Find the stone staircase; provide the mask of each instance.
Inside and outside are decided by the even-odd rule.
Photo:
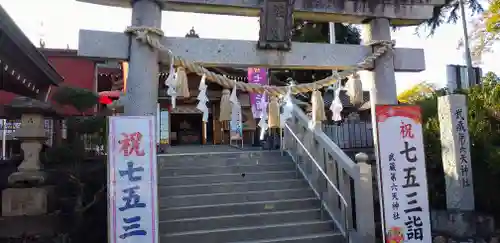
[[[281,156],[280,152],[266,151],[240,151],[159,156],[159,166],[159,233],[161,242],[176,243],[202,242],[207,243],[227,243],[231,242],[248,243],[339,243],[344,242],[344,238],[328,214],[321,210],[320,201],[296,167],[290,156]]]

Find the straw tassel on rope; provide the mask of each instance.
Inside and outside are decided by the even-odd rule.
[[[271,96],[268,110],[269,110],[268,120],[269,128],[279,128],[281,124],[280,121],[280,109],[278,101],[278,98],[275,96]]]
[[[317,90],[313,91],[311,100],[312,106],[312,121],[316,123],[326,120],[325,110],[324,109],[324,103],[321,92]]]
[[[222,95],[220,104],[220,108],[219,121],[227,121],[231,120],[231,111],[232,109],[230,99],[230,92],[227,88],[222,91]]]
[[[177,73],[176,77],[177,79],[176,83],[177,85],[177,89],[176,89],[178,93],[181,97],[188,98],[190,97],[189,87],[188,84],[188,80],[186,72],[184,67],[178,67],[177,69]]]

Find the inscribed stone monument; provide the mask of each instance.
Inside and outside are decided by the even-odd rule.
[[[452,94],[444,96],[438,98],[438,110],[440,126],[443,165],[446,183],[446,193],[447,207],[450,210],[467,211],[473,211],[475,207],[474,202],[473,183],[470,150],[470,144],[468,128],[466,96],[461,94]]]

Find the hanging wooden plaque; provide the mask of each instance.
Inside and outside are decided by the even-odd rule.
[[[259,49],[268,49],[288,51],[291,49],[291,37],[293,25],[293,0],[264,0],[261,8],[260,19],[260,28],[258,46]]]

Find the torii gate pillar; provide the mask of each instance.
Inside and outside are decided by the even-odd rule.
[[[380,57],[375,62],[374,69],[362,76],[368,80],[371,84],[370,96],[371,108],[372,123],[375,127],[376,119],[375,105],[380,104],[397,104],[397,93],[395,76],[394,51],[389,49]],[[391,40],[391,28],[389,20],[384,18],[376,18],[364,25],[363,41],[368,42],[375,40]],[[358,215],[374,215],[374,206],[369,206],[359,205],[364,210],[370,210]],[[362,235],[362,242],[374,242],[375,235]],[[374,147],[378,148],[378,136],[377,129],[373,129]],[[365,229],[358,231],[364,233],[374,233],[374,225],[368,225],[370,228]],[[380,182],[378,184],[379,190],[379,199],[382,198]],[[377,158],[379,158],[378,149],[375,150],[375,154]],[[377,169],[377,178],[380,178],[380,171]],[[382,224],[382,232],[385,232],[384,226]],[[369,203],[373,202],[367,198],[366,199]],[[362,225],[366,227],[367,225]]]
[[[135,37],[131,36],[130,54],[129,61],[129,72],[126,87],[126,94],[124,98],[124,114],[128,116],[155,116],[157,111],[158,91],[158,78],[159,68],[158,51],[151,48],[135,39]],[[132,0],[132,26],[139,26],[161,28],[162,13],[160,3],[155,0]]]
[[[373,104],[397,104],[397,93],[395,75],[394,54],[394,50],[387,50],[384,54],[375,61],[374,69],[367,75],[363,75],[365,78],[370,79],[372,90],[370,99]],[[374,40],[391,40],[391,27],[388,19],[384,18],[375,18],[364,26],[363,40],[367,42]],[[372,110],[372,115],[375,116],[374,110]]]

